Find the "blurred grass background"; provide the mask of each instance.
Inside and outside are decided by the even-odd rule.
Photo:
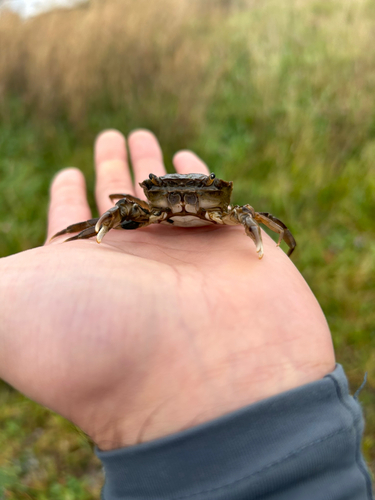
[[[117,128],[126,134],[136,127],[148,127],[159,137],[169,171],[173,153],[182,147],[195,150],[219,177],[235,181],[234,202],[252,204],[258,211],[270,211],[288,223],[299,244],[293,259],[319,300],[332,330],[338,361],[344,365],[354,392],[368,371],[368,382],[361,394],[366,420],[364,452],[371,470],[375,473],[375,249],[374,226],[375,202],[375,3],[371,0],[157,0],[97,0],[70,10],[58,10],[24,21],[9,12],[0,14],[0,257],[44,243],[49,184],[56,170],[71,165],[81,168],[87,177],[90,200],[93,206],[92,143],[97,133],[106,127]],[[99,462],[93,457],[91,444],[72,425],[3,384],[0,389],[0,499],[98,499],[102,478]]]

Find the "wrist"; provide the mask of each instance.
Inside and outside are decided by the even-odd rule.
[[[250,370],[249,367],[230,366],[216,371],[215,375],[186,381],[175,394],[165,390],[160,394],[160,387],[151,387],[148,395],[144,394],[146,404],[131,408],[126,406],[121,411],[110,412],[113,416],[100,425],[96,425],[97,433],[90,435],[98,448],[103,451],[126,447],[153,440],[182,431],[215,419],[249,405],[287,391],[321,379],[333,370],[336,362],[332,359],[326,363],[311,365],[302,365],[298,368],[290,366],[280,365],[271,362],[266,366],[258,366]]]

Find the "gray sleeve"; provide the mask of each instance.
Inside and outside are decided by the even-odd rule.
[[[349,393],[347,381],[342,367],[338,364],[335,371],[320,380],[256,403],[209,422],[160,439],[130,447],[106,452],[95,450],[105,469],[105,483],[102,494],[104,500],[184,500],[360,500],[372,500],[371,480],[360,450],[363,427],[362,411],[359,404]]]

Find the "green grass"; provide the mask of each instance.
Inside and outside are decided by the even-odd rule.
[[[0,466],[0,499],[35,499],[48,500],[52,498],[68,500],[72,499],[86,500],[99,497],[99,492],[103,479],[100,465],[98,460],[93,458],[92,447],[84,435],[77,431],[70,423],[46,409],[27,399],[3,383],[0,383],[0,426],[2,430],[0,436],[1,461]]]
[[[194,149],[218,176],[235,181],[234,202],[251,204],[258,210],[271,212],[287,222],[299,242],[293,259],[319,300],[331,328],[338,362],[344,364],[353,393],[368,371],[368,381],[360,396],[367,421],[363,452],[375,474],[375,245],[374,231],[375,197],[375,48],[372,35],[375,28],[375,10],[370,1],[325,2],[321,1],[289,2],[267,0],[261,3],[233,2],[232,6],[219,8],[214,1],[205,10],[206,18],[193,14],[184,25],[181,38],[173,38],[173,44],[161,41],[156,53],[147,48],[148,63],[126,80],[127,97],[122,98],[115,80],[107,83],[106,91],[88,95],[81,118],[73,112],[74,96],[61,108],[61,94],[56,90],[56,109],[41,106],[43,95],[30,98],[28,88],[7,89],[0,102],[0,255],[5,256],[44,243],[49,184],[55,172],[64,166],[75,165],[86,173],[91,203],[93,199],[92,143],[97,133],[105,127],[116,127],[126,134],[134,127],[149,127],[159,136],[169,171],[173,153],[180,148]],[[85,437],[62,419],[26,399],[3,384],[0,388],[0,499],[97,498],[101,479],[100,467]],[[189,70],[176,60],[175,46],[190,65]],[[189,41],[193,55],[186,51],[185,38]],[[158,39],[155,27],[147,35]]]

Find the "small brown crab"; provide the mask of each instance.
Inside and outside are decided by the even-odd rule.
[[[159,177],[151,173],[140,185],[144,191],[148,202],[127,194],[110,194],[111,201],[120,200],[100,217],[71,225],[54,235],[53,237],[81,231],[65,241],[95,237],[99,244],[110,229],[120,229],[133,230],[156,223],[161,223],[185,227],[200,226],[212,224],[229,225],[243,225],[248,236],[254,241],[259,258],[263,258],[263,247],[261,233],[258,223],[262,223],[273,231],[279,234],[278,247],[283,239],[289,247],[288,256],[290,256],[296,246],[294,238],[284,223],[269,213],[263,212],[256,212],[250,205],[238,206],[230,206],[230,200],[233,183],[216,178],[214,173],[208,174],[169,174]]]

